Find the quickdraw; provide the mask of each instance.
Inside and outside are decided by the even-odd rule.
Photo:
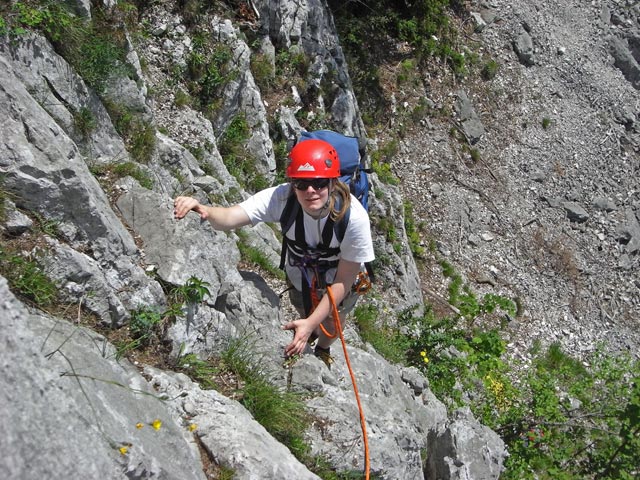
[[[371,289],[372,285],[370,278],[367,272],[363,272],[359,272],[355,282],[352,288],[353,291],[360,295],[364,295]]]

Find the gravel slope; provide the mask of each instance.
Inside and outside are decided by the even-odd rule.
[[[491,292],[518,298],[522,305],[521,315],[509,323],[513,337],[510,352],[522,358],[535,338],[546,344],[558,340],[570,351],[579,355],[592,350],[602,341],[612,349],[637,352],[640,341],[640,262],[636,243],[639,239],[640,192],[637,118],[640,94],[614,64],[610,51],[611,38],[638,38],[637,7],[630,9],[625,3],[528,1],[511,2],[492,0],[489,5],[474,3],[472,11],[481,12],[488,25],[467,39],[481,41],[483,55],[498,62],[500,68],[492,80],[471,79],[459,87],[469,98],[486,132],[472,148],[477,149],[475,161],[449,131],[461,123],[429,119],[424,130],[416,131],[406,138],[393,171],[401,178],[404,195],[413,201],[416,217],[426,223],[429,237],[437,241],[438,253],[426,263],[425,284],[426,297],[446,296],[445,284],[429,284],[437,267],[435,256],[451,262],[478,293]],[[455,110],[455,93],[433,81],[427,96],[436,108],[447,106]],[[525,31],[533,42],[532,64],[526,66],[513,46]]]

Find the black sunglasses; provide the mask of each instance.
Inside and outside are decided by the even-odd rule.
[[[315,191],[320,190],[327,187],[330,183],[330,179],[322,178],[318,179],[296,179],[292,181],[293,186],[298,190],[306,191],[310,185]]]

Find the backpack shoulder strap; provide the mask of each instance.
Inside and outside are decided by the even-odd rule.
[[[350,218],[350,207],[345,213],[345,214],[339,221],[334,223],[334,230],[337,240],[342,244],[345,234]]]
[[[334,224],[334,230],[336,237],[340,243],[342,243],[350,218],[350,207],[346,212],[342,219]],[[371,282],[375,282],[375,276],[373,267],[372,262],[365,262],[365,267],[368,274]]]
[[[286,254],[288,238],[287,238],[286,234],[294,222],[300,210],[300,206],[294,195],[290,195],[288,198],[280,217],[280,224],[283,237],[281,254],[280,269],[284,269],[285,265]]]

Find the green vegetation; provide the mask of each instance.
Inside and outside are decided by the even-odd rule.
[[[127,332],[125,332],[124,339],[121,335],[116,341],[117,345],[116,359],[118,359],[135,351],[143,351],[148,348],[154,349],[160,344],[161,330],[167,323],[175,321],[175,317],[184,316],[184,305],[201,303],[210,294],[208,282],[191,276],[182,286],[170,286],[167,294],[170,304],[165,310],[148,307],[141,307],[132,312]]]
[[[37,221],[37,226],[36,230],[45,235],[52,237],[58,237],[59,231],[59,226],[60,222],[54,219],[46,219],[39,214],[34,212],[31,212]]]
[[[292,83],[304,91],[304,80],[308,72],[310,61],[302,50],[292,48],[288,50],[282,50],[277,53],[275,61],[276,65],[276,77],[287,83]]]
[[[363,119],[367,125],[384,124],[389,110],[389,100],[385,98],[382,82],[384,77],[378,69],[379,58],[391,55],[401,62],[397,83],[420,81],[409,66],[423,66],[431,60],[443,62],[458,76],[466,75],[468,68],[466,58],[459,44],[457,31],[450,20],[452,12],[463,12],[463,4],[458,0],[419,0],[410,4],[385,0],[372,0],[364,3],[330,0],[329,5],[333,12],[336,24],[349,65],[350,74],[363,114]],[[399,44],[406,44],[409,50],[394,54]]]
[[[415,59],[411,59],[406,59],[401,62],[400,65],[396,80],[399,85],[410,83],[416,85],[422,84],[418,75],[418,71]]]
[[[120,23],[107,16],[105,11],[95,7],[91,23],[73,14],[66,3],[47,0],[31,0],[16,3],[9,7],[0,7],[3,19],[4,30],[15,36],[22,35],[28,30],[38,30],[49,39],[56,49],[75,69],[84,80],[99,94],[103,93],[107,80],[113,76],[130,75],[132,71],[126,60],[126,41],[120,29]],[[115,9],[119,13],[123,11]]]
[[[149,307],[143,307],[133,312],[129,323],[129,327],[132,338],[137,341],[139,346],[148,346],[154,338],[156,326],[163,320],[163,314]]]
[[[241,254],[242,260],[248,263],[258,267],[269,273],[271,275],[282,280],[285,280],[285,274],[278,266],[274,266],[264,252],[257,248],[250,245],[248,234],[242,230],[237,230],[236,233],[239,237],[239,241],[237,244]]]
[[[378,232],[382,232],[385,236],[386,240],[391,243],[394,243],[398,241],[399,237],[394,223],[394,219],[387,216],[388,217],[378,217],[372,218],[372,222],[375,226]]]
[[[214,109],[219,98],[222,88],[230,81],[236,77],[238,72],[232,68],[232,53],[229,46],[216,43],[204,32],[195,32],[193,38],[193,48],[187,59],[186,76],[188,83],[189,92],[192,98],[197,99],[197,108],[202,111],[206,111]]]
[[[134,16],[135,7],[131,4],[124,2],[119,3],[117,7],[109,11],[98,7],[93,7],[91,22],[73,14],[66,3],[42,0],[20,1],[10,7],[0,8],[5,28],[15,35],[23,34],[28,30],[37,30],[47,37],[57,51],[98,95],[104,96],[107,83],[111,79],[119,77],[133,77],[134,73],[133,69],[126,60],[127,48],[127,41],[122,27],[123,23],[131,23]],[[134,112],[103,98],[117,130],[125,141],[127,148],[133,159],[141,163],[148,163],[155,148],[155,130],[151,124],[143,118],[141,112]],[[96,120],[88,109],[82,109],[74,113],[75,127],[85,139],[96,127]]]
[[[252,414],[256,420],[262,425],[277,439],[286,445],[297,455],[305,454],[308,448],[304,440],[303,435],[310,421],[302,397],[298,394],[287,391],[283,391],[269,382],[267,373],[260,367],[259,359],[255,355],[255,349],[248,339],[240,339],[231,343],[222,356],[223,365],[240,378],[243,384],[241,402]]]
[[[222,369],[213,364],[213,362],[200,359],[196,354],[190,353],[179,357],[176,364],[177,368],[198,383],[204,389],[221,389],[222,387],[217,384],[216,379],[217,376],[221,375]]]
[[[176,287],[172,290],[170,296],[173,300],[174,303],[186,304],[193,303],[202,303],[206,297],[210,297],[209,283],[194,276],[192,276],[186,281],[184,285]]]
[[[419,232],[419,225],[416,225],[413,213],[413,207],[409,202],[405,201],[403,204],[404,215],[404,223],[406,235],[408,239],[411,252],[416,259],[420,259],[424,256],[425,250],[421,244],[422,242]]]
[[[361,472],[335,472],[325,460],[310,454],[310,446],[305,442],[304,434],[312,420],[301,395],[275,386],[269,379],[270,375],[263,369],[261,360],[256,354],[256,349],[249,337],[232,340],[219,357],[211,357],[205,360],[192,353],[180,356],[176,364],[177,368],[199,383],[203,388],[216,389],[231,398],[237,398],[253,416],[271,435],[290,449],[292,453],[314,473],[327,480],[344,480],[361,477]]]
[[[120,163],[114,163],[95,166],[91,168],[92,173],[100,180],[108,191],[111,185],[118,179],[129,176],[137,180],[143,188],[152,189],[154,183],[150,174],[136,163],[132,162],[124,162]]]
[[[174,95],[174,104],[178,107],[182,107],[191,106],[192,102],[191,96],[182,89],[178,88]]]
[[[139,163],[146,164],[150,161],[154,151],[156,142],[154,125],[143,117],[143,113],[135,111],[129,108],[111,101],[104,101],[105,105],[110,115],[115,128],[124,140],[127,150],[130,154],[132,159]]]
[[[640,363],[627,355],[613,356],[600,351],[591,355],[581,362],[565,354],[558,345],[553,344],[547,350],[536,354],[532,367],[522,374],[517,383],[498,377],[495,386],[488,388],[487,396],[478,411],[481,419],[504,437],[512,455],[507,461],[506,479],[533,478],[541,473],[553,478],[577,479],[581,478],[626,479],[637,478],[640,461]]]
[[[397,140],[392,140],[371,153],[372,168],[377,175],[380,181],[392,185],[398,185],[399,181],[398,179],[391,170],[391,160],[398,151],[399,145]]]
[[[288,164],[288,156],[289,150],[288,150],[286,141],[282,140],[274,142],[274,155],[276,163],[276,177],[273,184],[278,184],[286,182],[286,167]]]
[[[496,75],[499,69],[499,64],[494,60],[487,60],[482,67],[481,71],[481,75],[484,80],[492,80]]]
[[[275,66],[267,55],[258,53],[251,56],[251,61],[250,65],[251,71],[257,85],[263,93],[271,90],[276,85]]]
[[[6,218],[6,209],[7,201],[9,197],[9,193],[5,191],[3,187],[5,180],[4,174],[0,174],[0,221],[4,221]]]
[[[537,345],[531,350],[532,364],[526,367],[506,358],[507,345],[501,315],[516,315],[516,303],[504,297],[491,294],[478,298],[449,264],[442,261],[443,275],[449,279],[449,302],[458,314],[439,318],[428,305],[420,316],[406,310],[399,316],[395,328],[380,322],[375,309],[364,306],[356,307],[355,320],[363,338],[390,360],[417,367],[429,380],[431,391],[451,409],[467,404],[480,421],[500,434],[510,452],[501,478],[512,479],[560,478],[567,479],[599,478],[604,479],[631,479],[637,476],[640,459],[640,362],[627,355],[606,354],[600,350],[580,361],[566,354],[559,345],[553,344],[544,349]]]
[[[227,128],[219,144],[219,150],[224,163],[228,170],[246,190],[254,192],[261,190],[269,186],[269,183],[265,176],[259,173],[256,168],[256,161],[246,149],[246,143],[250,135],[250,130],[245,117],[243,114],[237,114]]]
[[[97,122],[92,112],[87,108],[82,108],[77,111],[73,112],[74,123],[76,129],[81,135],[85,139],[89,138],[90,134],[95,130],[97,126]]]
[[[552,122],[550,118],[546,117],[544,117],[541,122],[542,128],[546,130],[547,129],[551,126]]]
[[[504,358],[506,343],[497,329],[464,328],[455,318],[437,319],[429,312],[424,317],[411,319],[406,325],[413,331],[422,332],[413,339],[407,360],[425,373],[435,394],[453,407],[468,403],[477,418],[502,436],[510,453],[503,478],[511,479],[534,478],[591,478],[594,474],[599,478],[631,478],[640,460],[640,444],[638,416],[640,412],[640,365],[626,357],[613,357],[598,353],[587,360],[588,367],[563,353],[558,345],[552,345],[546,350],[535,354],[532,368],[522,369],[507,364]]]
[[[363,341],[371,344],[375,350],[390,361],[397,363],[405,363],[406,357],[406,352],[409,347],[409,339],[391,325],[387,324],[378,325],[378,309],[369,304],[362,303],[355,308],[353,316]]]
[[[473,162],[476,163],[480,161],[481,160],[481,156],[480,151],[476,148],[470,148],[469,151],[469,153]]]
[[[43,308],[51,305],[57,300],[58,290],[57,286],[46,276],[38,264],[35,258],[29,255],[25,255],[13,252],[7,248],[0,244],[0,274],[6,278],[10,288],[13,293],[33,303],[37,306]]]

